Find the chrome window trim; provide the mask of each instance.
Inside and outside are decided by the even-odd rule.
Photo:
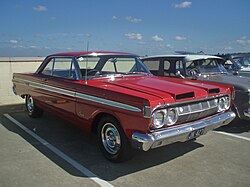
[[[97,97],[86,94],[81,93],[64,89],[52,86],[42,84],[31,81],[25,80],[19,78],[15,78],[14,81],[22,84],[28,85],[32,87],[41,89],[69,96],[76,98],[82,99],[98,103],[106,105],[111,106],[122,109],[135,112],[140,112],[143,111],[139,108],[133,106],[118,102],[110,100]]]

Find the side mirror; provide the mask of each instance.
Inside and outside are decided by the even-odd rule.
[[[197,73],[193,75],[192,78],[194,80],[196,80],[202,76],[202,74],[201,73]]]
[[[185,77],[179,72],[181,71],[177,71],[176,74],[177,77],[180,78],[185,79]]]

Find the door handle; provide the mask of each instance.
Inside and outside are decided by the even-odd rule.
[[[49,78],[43,78],[40,80],[45,81],[49,80],[47,79]]]

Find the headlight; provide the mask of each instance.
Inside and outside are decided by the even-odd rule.
[[[166,110],[160,110],[156,111],[153,115],[153,128],[158,129],[156,128],[160,128],[164,126],[164,122],[166,114]]]
[[[230,107],[230,97],[226,96],[225,99],[225,110],[228,110]]]
[[[218,99],[218,112],[224,111],[224,101],[225,101],[224,97],[222,97]]]
[[[153,115],[153,122],[151,127],[154,129],[158,129],[164,126],[165,125],[170,126],[176,123],[178,119],[178,113],[176,108],[171,108],[169,109],[162,109],[154,112]]]
[[[222,97],[217,100],[218,106],[218,112],[221,112],[229,109],[230,107],[230,97],[226,96]]]
[[[176,109],[174,108],[170,108],[170,110],[169,108],[167,112],[166,123],[167,125],[171,125],[175,124],[178,118],[178,114]]]

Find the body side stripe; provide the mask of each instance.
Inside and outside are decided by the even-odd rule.
[[[133,106],[117,102],[114,101],[101,98],[100,98],[93,96],[80,93],[76,93],[76,97],[82,99],[91,101],[107,105],[112,106],[123,109],[132,111],[137,112],[141,112],[141,109],[138,108]]]
[[[141,112],[142,110],[136,107],[122,103],[110,100],[97,97],[85,94],[67,90],[65,89],[60,88],[43,84],[34,82],[32,81],[24,80],[19,78],[15,78],[13,82],[17,82],[21,84],[25,84],[30,86],[33,87],[49,91],[77,98],[94,102],[106,105],[111,106],[118,108],[135,112]]]

